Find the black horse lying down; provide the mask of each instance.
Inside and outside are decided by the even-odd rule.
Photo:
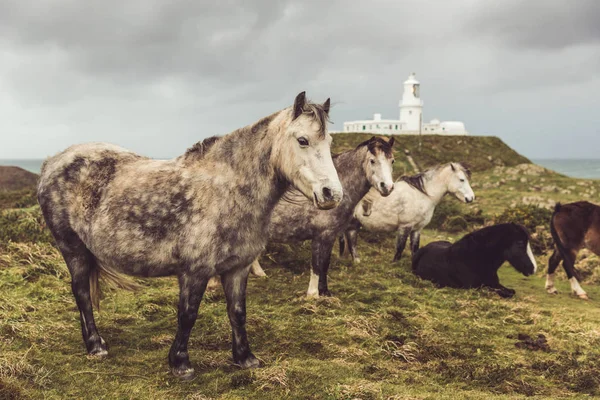
[[[520,272],[527,276],[535,273],[537,266],[529,244],[529,234],[523,226],[512,223],[506,223],[487,227],[466,235],[454,244],[446,241],[437,241],[429,244],[418,251],[413,258],[412,267],[414,273],[424,279],[430,280],[440,287],[469,288],[487,287],[493,289],[502,297],[512,297],[516,292],[512,289],[508,289],[500,284],[497,272],[501,265],[507,261]]]

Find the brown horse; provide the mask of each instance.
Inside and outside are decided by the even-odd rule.
[[[216,140],[212,137],[198,143],[181,156],[172,160],[153,160],[107,143],[92,143],[72,146],[44,163],[38,187],[38,198],[45,220],[57,243],[72,277],[72,290],[79,310],[83,339],[89,355],[106,356],[107,347],[94,322],[92,304],[98,304],[98,277],[103,276],[119,286],[127,286],[127,275],[150,277],[174,275],[178,277],[180,289],[177,332],[168,357],[173,374],[182,378],[191,378],[194,372],[189,360],[187,345],[208,280],[219,274],[225,291],[228,313],[232,329],[234,362],[243,367],[256,367],[259,363],[250,350],[245,327],[246,315],[246,287],[249,265],[264,249],[267,241],[266,230],[274,206],[292,184],[318,208],[334,208],[342,200],[343,192],[330,153],[331,137],[327,131],[329,99],[323,105],[307,102],[303,91],[297,96],[293,105]]]
[[[555,243],[555,249],[549,260],[548,273],[545,287],[548,293],[554,294],[559,293],[553,283],[555,271],[561,260],[566,273],[571,285],[571,289],[579,298],[588,299],[586,292],[582,289],[578,281],[579,275],[575,267],[575,261],[578,253],[581,249],[585,248],[600,256],[600,206],[585,201],[581,201],[562,205],[557,202],[550,224],[551,233]]]

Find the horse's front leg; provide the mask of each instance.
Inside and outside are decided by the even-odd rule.
[[[327,276],[331,254],[335,241],[335,237],[332,239],[329,238],[325,239],[320,237],[313,239],[311,244],[312,252],[312,264],[311,275],[309,285],[307,292],[307,297],[331,296],[327,284]]]
[[[420,231],[411,231],[410,236],[411,252],[413,257],[419,249],[420,245]]]
[[[184,379],[191,379],[194,375],[194,370],[191,366],[187,349],[190,334],[196,320],[200,303],[206,289],[208,278],[194,275],[185,274],[179,275],[180,297],[178,311],[178,328],[175,339],[171,347],[169,354],[169,363],[173,374],[178,377]]]
[[[483,286],[490,288],[500,296],[504,298],[509,298],[513,297],[516,293],[514,289],[507,288],[500,284],[499,279],[496,272],[492,272],[488,276],[484,278]]]
[[[251,352],[249,345],[245,326],[246,322],[246,291],[248,275],[251,265],[245,267],[231,270],[221,275],[221,279],[225,294],[227,303],[227,310],[232,329],[232,350],[234,363],[243,368],[254,368],[259,367],[260,363]]]
[[[403,228],[399,228],[397,237],[396,246],[396,251],[395,255],[393,259],[393,262],[399,261],[401,257],[405,247],[406,247],[406,243],[410,232],[410,229]]]

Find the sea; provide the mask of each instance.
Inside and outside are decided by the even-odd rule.
[[[576,178],[587,179],[600,179],[600,159],[534,159],[532,162],[565,175]],[[0,159],[0,165],[18,166],[26,170],[39,174],[43,160],[41,159]]]

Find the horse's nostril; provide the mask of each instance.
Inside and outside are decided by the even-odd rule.
[[[333,199],[333,197],[331,189],[327,187],[324,187],[322,190],[322,192],[324,199],[328,201]]]
[[[381,182],[380,185],[381,188],[385,190],[386,188],[385,183],[383,182]]]

